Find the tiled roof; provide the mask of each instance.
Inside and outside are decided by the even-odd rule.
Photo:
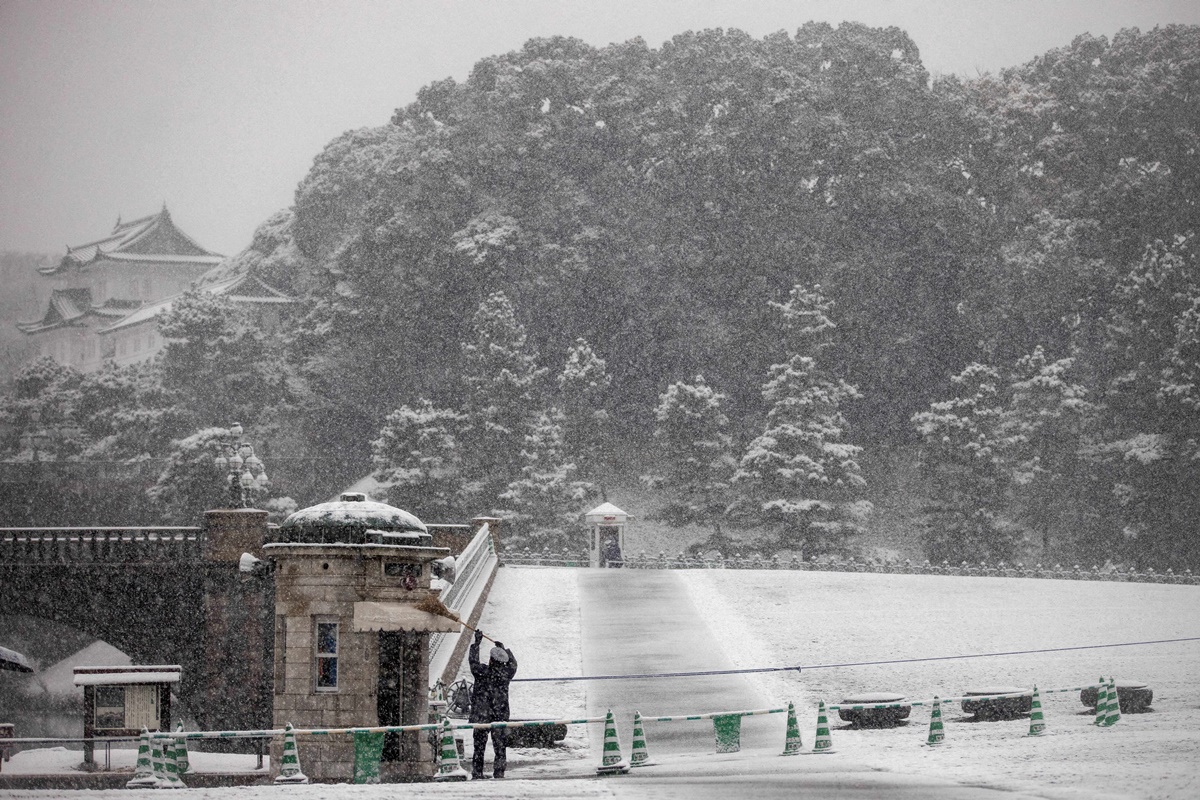
[[[210,294],[229,297],[230,302],[252,304],[292,304],[295,300],[265,283],[255,275],[248,273],[241,274],[199,287]],[[158,302],[146,305],[129,314],[113,324],[98,330],[99,334],[110,333],[153,320],[160,314],[169,311],[173,304],[181,295],[177,295]]]
[[[149,261],[164,263],[215,264],[221,260],[221,255],[203,248],[174,224],[165,204],[161,212],[128,222],[118,221],[111,233],[104,237],[75,246],[68,246],[67,253],[57,265],[40,269],[41,274],[51,275],[69,266],[84,266],[101,259]]]
[[[24,332],[32,333],[68,325],[86,315],[91,307],[91,294],[89,289],[83,288],[53,290],[52,294],[43,318],[35,321],[18,323],[17,327]]]

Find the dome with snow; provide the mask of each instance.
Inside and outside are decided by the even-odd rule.
[[[432,539],[425,526],[417,517],[408,512],[384,503],[369,500],[364,493],[346,492],[337,500],[320,504],[293,512],[280,526],[280,543],[343,544],[388,544],[428,546]]]

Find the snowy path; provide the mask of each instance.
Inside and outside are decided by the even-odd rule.
[[[675,571],[587,570],[579,574],[583,671],[584,675],[616,675],[733,669],[732,663],[722,644],[705,622],[705,615],[695,605],[686,585]],[[646,717],[767,708],[773,703],[758,694],[743,675],[587,681],[588,716],[602,716],[611,708],[623,738],[631,736],[630,725],[635,709]],[[715,746],[711,720],[647,724],[646,733],[649,753],[703,752]],[[742,748],[783,748],[786,720],[782,714],[742,719]],[[603,730],[598,725],[592,732],[592,744],[603,742]]]

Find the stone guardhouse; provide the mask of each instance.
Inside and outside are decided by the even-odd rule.
[[[448,556],[449,548],[435,547],[426,526],[409,512],[347,492],[340,499],[294,512],[281,526],[276,542],[264,546],[265,555],[275,564],[274,728],[282,728],[289,723],[299,730],[430,723],[428,688],[429,638],[432,633],[460,631],[459,623],[414,607],[431,594],[432,562]],[[350,734],[296,737],[302,769],[314,782],[347,782],[354,776],[355,742]],[[427,733],[407,732],[385,737],[379,773],[383,783],[432,777],[436,769],[435,750]],[[281,763],[282,742],[272,744],[272,765]]]

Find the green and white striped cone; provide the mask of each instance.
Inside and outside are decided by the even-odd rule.
[[[151,758],[153,785],[156,788],[164,788],[168,785],[166,776],[164,754],[162,741],[158,739],[151,739]]]
[[[815,754],[832,752],[833,748],[827,716],[827,711],[823,700],[819,701],[817,725],[813,749],[811,752]]]
[[[1094,721],[1094,725],[1099,726],[1105,726],[1108,714],[1108,687],[1107,682],[1102,675],[1098,681],[1099,684],[1097,694],[1096,715]]]
[[[633,767],[643,766],[649,763],[649,756],[645,740],[643,720],[639,712],[635,710],[633,724],[633,737],[631,747],[630,766]]]
[[[178,775],[181,777],[190,771],[190,759],[185,737],[179,735],[175,740],[175,754],[178,771]],[[178,723],[176,730],[176,734],[183,734],[183,723]]]
[[[143,727],[140,737],[137,759],[133,778],[126,783],[126,788],[152,788],[156,786],[158,781],[154,776],[153,767],[151,760],[150,743],[149,734],[147,728]]]
[[[280,772],[273,781],[278,784],[307,784],[310,779],[301,771],[296,740],[292,723],[286,723]]]
[[[941,701],[936,695],[933,700],[930,726],[926,745],[932,746],[943,744],[945,739],[941,708]]]
[[[176,753],[176,744],[174,739],[169,739],[165,741],[163,754],[164,762],[165,784],[160,784],[159,788],[178,789],[186,788],[186,786],[180,778],[179,775]]]
[[[782,754],[786,756],[800,754],[803,747],[801,735],[798,726],[794,705],[791,701],[788,706],[786,738],[785,739],[785,748]]]
[[[468,773],[461,766],[459,762],[457,748],[451,724],[448,717],[442,716],[438,772],[434,777],[434,781],[464,781],[468,779]]]
[[[1110,676],[1108,683],[1108,708],[1105,720],[1103,724],[1110,727],[1120,721],[1121,716],[1119,704],[1119,696],[1115,684],[1115,678]]]
[[[1033,691],[1030,718],[1030,726],[1027,736],[1038,736],[1046,733],[1046,725],[1044,720],[1039,691],[1035,684]]]
[[[610,709],[606,717],[602,761],[601,765],[597,769],[597,774],[606,774],[627,773],[630,768],[629,763],[622,757],[614,719]]]

